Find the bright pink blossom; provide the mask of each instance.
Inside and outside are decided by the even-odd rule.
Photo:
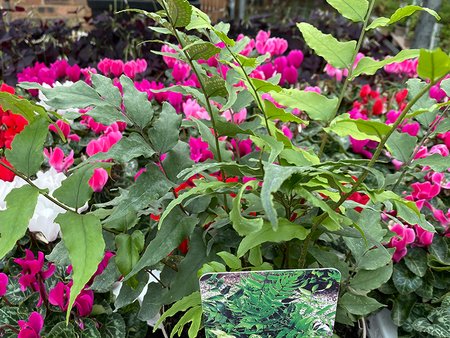
[[[124,64],[122,60],[111,60],[110,67],[110,72],[116,77],[118,77],[123,74]]]
[[[222,116],[224,116],[225,117],[227,121],[239,124],[245,121],[247,117],[247,112],[246,108],[244,108],[238,112],[234,113],[231,112],[231,110],[227,110],[223,112]]]
[[[412,194],[411,192],[412,197],[416,200],[430,200],[437,196],[440,193],[441,189],[440,185],[436,184],[433,184],[429,182],[416,182],[411,185],[413,189]]]
[[[18,322],[19,328],[20,326],[20,331],[18,335],[18,338],[41,338],[40,333],[44,325],[44,320],[42,316],[37,312],[32,312],[29,317],[28,321],[20,320]]]
[[[434,233],[423,229],[423,228],[418,225],[415,225],[414,228],[416,232],[416,241],[419,246],[423,246],[427,247],[431,245],[433,241]]]
[[[40,297],[37,305],[38,307],[42,304],[43,300],[46,296],[45,286],[43,280],[50,278],[53,274],[56,268],[53,264],[49,263],[47,269],[43,271],[44,263],[44,254],[39,251],[36,260],[32,251],[26,248],[25,258],[18,258],[14,259],[14,262],[22,267],[21,277],[19,278],[19,282],[21,290],[24,291],[29,287],[34,291],[39,292]]]
[[[213,154],[208,148],[209,146],[207,142],[203,141],[201,137],[197,138],[190,137],[189,141],[190,151],[190,158],[195,162],[203,162],[207,160],[207,159],[211,159],[213,158]]]
[[[281,55],[288,49],[288,44],[286,40],[281,38],[270,38],[270,32],[266,32],[261,30],[258,33],[255,40],[256,41],[255,46],[259,54],[264,54],[269,53],[272,57],[277,55]]]
[[[9,280],[7,275],[4,273],[0,273],[0,297],[3,297],[6,293]]]
[[[94,192],[98,192],[102,191],[108,180],[109,176],[108,177],[108,172],[103,168],[95,168],[92,177],[90,178],[88,182],[90,186],[94,191]]]
[[[290,139],[292,139],[293,135],[292,131],[285,125],[283,125],[281,129],[284,135]]]
[[[176,61],[173,67],[172,74],[172,75],[175,81],[178,82],[185,81],[183,80],[187,79],[190,74],[191,68],[188,64],[181,61]]]
[[[417,122],[414,122],[405,124],[401,127],[403,129],[401,129],[403,133],[406,133],[412,136],[417,136],[420,130],[420,124]]]
[[[70,293],[73,282],[71,280],[67,285],[62,282],[58,282],[54,288],[50,290],[48,299],[50,304],[57,306],[63,311],[67,311],[70,297]],[[94,294],[92,290],[87,289],[83,289],[77,297],[75,301],[74,306],[77,310],[79,316],[82,317],[88,316],[92,311],[94,298]]]
[[[50,166],[54,168],[57,172],[64,172],[68,170],[73,164],[74,162],[74,153],[72,149],[67,157],[66,157],[62,149],[58,147],[53,148],[44,149],[44,155],[48,158]]]
[[[70,125],[62,120],[58,120],[57,122],[56,120],[56,127],[54,123],[49,126],[49,130],[55,132],[53,133],[58,133],[58,129],[60,130],[66,139],[72,140],[76,142],[80,142],[80,138],[78,135],[74,134],[70,134]]]
[[[171,69],[173,68],[177,60],[176,58],[171,57],[167,56],[163,56],[163,59],[167,66]],[[165,53],[176,54],[176,51],[172,48],[166,45],[163,45],[161,49],[161,51]]]
[[[282,79],[289,84],[292,85],[296,83],[298,79],[298,70],[293,66],[289,66],[285,68],[282,73]]]
[[[415,239],[415,234],[414,230],[397,223],[389,229],[397,235],[392,237],[388,245],[390,247],[394,247],[395,251],[393,257],[394,262],[398,262],[406,255],[407,251],[407,245],[413,243]]]
[[[99,138],[95,140],[91,140],[88,144],[86,149],[86,153],[90,156],[92,156],[97,153],[102,152],[108,152],[111,147],[119,141],[122,137],[122,133],[119,131],[113,131],[99,137]]]
[[[208,113],[205,108],[201,107],[195,99],[187,99],[182,105],[182,110],[186,117],[186,119],[199,119],[210,120],[210,117]]]
[[[289,65],[293,66],[298,69],[301,65],[302,64],[304,59],[304,55],[302,51],[300,50],[291,50],[288,55],[287,57],[289,64]]]

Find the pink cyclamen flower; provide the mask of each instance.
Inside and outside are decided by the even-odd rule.
[[[70,81],[75,82],[79,80],[80,78],[81,73],[81,69],[76,63],[75,65],[67,67],[66,69],[66,73]]]
[[[411,123],[405,124],[402,128],[402,132],[405,133],[409,134],[411,136],[417,136],[420,130],[420,124],[417,122],[413,122]]]
[[[173,68],[177,60],[176,58],[171,57],[167,56],[163,56],[163,59],[167,66],[171,69]],[[165,53],[176,54],[176,51],[172,48],[166,45],[163,45],[161,49],[161,51]]]
[[[423,228],[418,225],[415,225],[414,228],[416,232],[416,241],[418,245],[422,246],[427,247],[431,245],[433,241],[434,233],[428,231],[423,229]]]
[[[406,255],[407,251],[407,245],[413,243],[415,239],[415,234],[414,230],[397,223],[389,229],[397,235],[390,239],[388,246],[390,247],[394,247],[395,251],[393,257],[393,261],[398,262]]]
[[[50,304],[57,306],[63,311],[67,310],[70,297],[70,293],[73,283],[71,280],[67,285],[62,282],[58,282],[54,288],[50,290],[48,299]],[[92,311],[94,298],[94,294],[92,290],[83,289],[77,297],[74,303],[74,306],[77,310],[79,316],[82,317],[88,316]]]
[[[4,273],[0,273],[0,297],[3,297],[6,293],[9,280],[7,275]]]
[[[293,134],[291,130],[285,125],[283,125],[281,131],[282,129],[283,134],[291,140],[293,136]]]
[[[116,77],[118,77],[123,74],[124,64],[122,60],[111,60],[110,68],[110,72]]]
[[[173,77],[176,82],[180,82],[183,81],[189,77],[191,69],[189,65],[188,64],[181,61],[176,61],[173,67],[172,74]]]
[[[285,68],[282,73],[282,79],[289,84],[293,85],[294,84],[297,82],[298,76],[298,70],[293,66],[289,66]]]
[[[291,50],[288,55],[287,57],[289,64],[289,65],[293,66],[298,69],[301,65],[302,64],[304,59],[304,55],[302,51],[300,50]]]
[[[195,99],[187,99],[182,105],[182,110],[186,117],[186,119],[199,119],[210,120],[210,117],[208,113],[205,108],[201,107]]]
[[[225,117],[227,121],[239,124],[245,121],[247,117],[247,112],[246,108],[243,108],[243,109],[236,113],[231,113],[231,110],[227,110],[223,112],[222,116]]]
[[[70,126],[68,123],[61,120],[56,121],[56,127],[54,123],[49,126],[49,130],[55,132],[53,133],[58,133],[58,129],[60,130],[66,139],[72,140],[78,142],[80,141],[80,137],[78,135],[74,134],[70,134]]]
[[[416,182],[411,185],[413,189],[413,190],[411,194],[415,201],[416,200],[430,200],[437,196],[440,193],[441,189],[440,185],[427,182],[419,183],[421,182]]]
[[[239,157],[242,157],[252,152],[252,145],[253,143],[251,139],[241,140],[235,139],[230,140],[231,146],[233,151],[238,152]]]
[[[107,76],[110,74],[111,68],[111,64],[112,60],[108,58],[103,58],[105,59],[100,60],[98,64],[97,63],[97,67],[103,75]]]
[[[45,149],[44,150],[44,155],[48,158],[50,166],[54,168],[57,172],[62,172],[66,171],[73,165],[74,161],[74,153],[72,149],[67,157],[66,157],[62,149],[58,147],[53,148]]]
[[[208,159],[212,159],[213,157],[213,153],[207,148],[209,147],[208,143],[203,141],[201,137],[197,138],[190,137],[189,141],[190,151],[190,158],[195,162],[203,162],[207,160]]]
[[[93,190],[94,192],[98,192],[102,191],[108,180],[109,176],[108,177],[108,172],[103,168],[95,168],[92,176],[88,182],[90,186]]]
[[[19,328],[20,326],[20,331],[18,335],[18,338],[41,338],[40,333],[44,325],[44,320],[42,316],[37,312],[32,312],[29,317],[28,321],[20,320],[18,322]]]
[[[24,291],[29,287],[34,291],[39,292],[40,297],[37,305],[38,307],[42,304],[43,300],[46,296],[46,291],[45,286],[43,281],[51,277],[53,274],[56,268],[53,264],[49,263],[47,269],[48,270],[43,270],[44,264],[44,254],[39,250],[37,260],[32,251],[26,248],[25,258],[18,258],[14,259],[14,262],[22,267],[21,277],[19,278],[19,282],[21,290]]]

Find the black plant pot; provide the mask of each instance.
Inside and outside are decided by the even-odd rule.
[[[140,9],[148,11],[156,11],[161,9],[157,1],[155,0],[133,0],[129,1],[119,0],[88,0],[88,5],[91,9],[94,17],[106,11],[111,12],[125,9],[127,8]],[[189,2],[194,5],[199,7],[200,0],[190,0]]]

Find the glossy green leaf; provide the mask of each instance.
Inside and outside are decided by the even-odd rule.
[[[53,192],[53,196],[61,202],[68,206],[72,208],[78,209],[85,205],[90,199],[92,195],[93,191],[88,182],[92,176],[95,168],[102,166],[98,163],[94,163],[92,164],[88,164],[79,168],[67,178],[63,181],[60,187]]]
[[[361,295],[357,295],[346,292],[339,300],[339,305],[343,306],[346,309],[352,314],[356,315],[363,316],[367,315],[384,306],[384,305],[380,303],[376,300],[367,296]]]
[[[61,236],[68,251],[73,270],[73,285],[71,289],[67,312],[66,320],[68,321],[70,313],[76,298],[96,271],[103,258],[105,247],[100,220],[92,214],[86,214],[82,215],[71,212],[57,215],[55,222],[59,224],[61,228]]]
[[[242,264],[240,259],[234,255],[228,252],[225,251],[217,253],[218,256],[220,256],[227,266],[234,270],[238,270],[242,269]]]
[[[214,75],[210,77],[208,76],[203,76],[202,79],[203,86],[205,87],[206,95],[209,97],[224,97],[228,95],[228,92],[226,87],[225,80],[221,77],[217,75]]]
[[[420,124],[426,128],[428,128],[435,119],[438,113],[437,109],[433,109],[432,108],[430,112],[430,107],[435,107],[436,101],[427,94],[421,96],[413,106],[412,106],[410,111],[414,113],[415,112],[421,110],[427,111],[427,113],[424,113],[417,116],[415,118]],[[427,85],[427,83],[419,79],[415,78],[416,79],[409,79],[407,82],[408,96],[408,100],[411,100],[419,94]]]
[[[390,280],[393,271],[393,267],[392,263],[389,264],[375,270],[359,270],[353,277],[350,282],[350,286],[355,289],[359,290],[363,290],[370,291],[378,288],[385,283]]]
[[[337,10],[340,14],[348,19],[352,20],[354,22],[363,22],[368,11],[369,3],[367,0],[327,0],[328,3]]]
[[[408,294],[413,292],[422,286],[423,281],[421,277],[417,276],[406,268],[403,264],[396,264],[392,277],[393,282],[396,288],[400,294]]]
[[[449,79],[445,79],[441,81],[440,88],[448,95],[446,96],[450,96],[450,77]]]
[[[129,78],[124,75],[120,76],[120,82],[122,86],[123,90],[123,101],[126,111],[126,115],[130,120],[133,124],[142,129],[146,127],[152,119],[154,112],[154,110],[151,103],[149,102],[147,94],[136,89],[133,81]]]
[[[367,251],[360,257],[356,257],[357,261],[357,265],[359,269],[370,270],[376,270],[381,268],[385,266],[392,260],[392,256],[387,250],[387,249],[381,246],[382,247],[377,247]]]
[[[125,321],[119,313],[111,313],[104,317],[105,319],[102,326],[100,327],[100,331],[102,338],[127,338],[127,327]]]
[[[363,140],[368,139],[379,142],[390,130],[392,128],[384,123],[372,120],[355,119],[351,119],[348,114],[342,114],[337,117],[331,122],[329,127],[324,129],[328,132],[333,132],[338,135],[342,137],[346,136],[350,136],[357,140]]]
[[[387,65],[394,63],[401,62],[405,60],[416,58],[420,55],[420,49],[406,49],[408,50],[403,50],[393,57],[388,57],[384,59],[379,61],[374,59],[370,57],[363,57],[358,63],[356,67],[353,71],[350,80],[352,80],[362,74],[371,75],[375,74],[377,71]]]
[[[446,172],[450,167],[449,157],[443,157],[442,155],[438,154],[433,154],[429,156],[428,157],[415,160],[413,163],[417,165],[424,166],[429,166],[433,171],[438,172]]]
[[[60,322],[53,326],[47,336],[49,338],[76,338],[78,337],[78,333],[76,332],[75,328],[72,323],[66,323],[63,321],[64,322]]]
[[[179,132],[181,124],[182,119],[182,115],[177,113],[173,107],[168,103],[164,102],[162,107],[162,111],[157,121],[153,125],[148,133],[153,149],[159,153],[165,153],[172,149],[178,142],[179,138]]]
[[[261,229],[246,236],[241,242],[238,248],[237,255],[239,257],[241,257],[251,249],[263,243],[269,242],[278,243],[282,242],[289,241],[296,238],[297,239],[304,240],[310,231],[302,226],[298,224],[293,223],[285,219],[278,219],[278,229],[274,230],[272,226],[268,223],[265,223]]]
[[[39,194],[38,190],[28,185],[21,186],[23,187],[13,189],[5,198],[7,209],[0,211],[0,260],[17,245],[15,243],[25,235],[30,220],[33,216]]]
[[[279,104],[292,108],[297,108],[306,112],[312,120],[323,121],[327,122],[334,117],[334,112],[339,99],[335,98],[330,99],[322,95],[315,92],[310,92],[293,89],[284,89],[280,92],[276,93],[276,92],[270,94]]]
[[[420,277],[424,277],[426,273],[428,268],[427,261],[427,252],[422,249],[418,247],[408,248],[408,252],[404,259],[405,264],[411,272]]]
[[[356,47],[356,41],[341,42],[336,39],[330,34],[324,34],[319,30],[310,24],[304,22],[296,24],[302,33],[305,40],[309,47],[315,51],[315,53],[322,57],[330,64],[337,68],[341,68],[342,69],[350,67]]]
[[[29,177],[35,174],[40,168],[44,160],[43,149],[48,132],[49,123],[43,118],[38,118],[24,128],[22,132],[15,136],[11,145],[11,149],[7,149],[5,153],[7,159],[15,169]]]
[[[418,67],[418,74],[421,78],[434,81],[440,78],[450,72],[450,56],[444,52],[439,48],[432,51],[421,49],[420,52]]]
[[[184,142],[180,141],[167,153],[165,160],[161,164],[164,170],[167,175],[168,179],[177,184],[182,183],[185,179],[181,178],[181,173],[191,167],[196,163],[190,159],[190,149],[188,144]],[[176,176],[180,174],[180,176]]]
[[[244,236],[256,231],[260,230],[263,225],[263,218],[247,218],[242,216],[241,211],[241,199],[248,187],[252,187],[254,189],[257,184],[257,181],[249,181],[241,187],[238,194],[234,197],[231,211],[230,212],[230,220],[232,221],[233,227],[240,236]]]
[[[430,9],[419,6],[413,5],[405,6],[396,10],[393,15],[389,18],[381,17],[374,20],[366,29],[367,30],[375,29],[375,28],[388,26],[401,20],[413,14],[418,11],[425,11],[436,18],[436,20],[440,20],[440,16],[434,11]]]
[[[295,115],[289,112],[288,112],[281,108],[276,107],[275,104],[265,99],[264,104],[265,108],[264,111],[267,117],[268,118],[275,121],[290,122],[295,122],[301,124],[308,124],[308,122],[301,119]]]
[[[115,259],[117,266],[119,270],[123,276],[127,275],[138,261],[140,257],[140,253],[144,248],[144,244],[145,240],[144,236],[142,232],[136,229],[131,235],[127,234],[120,234],[115,237],[116,246],[117,248]]]

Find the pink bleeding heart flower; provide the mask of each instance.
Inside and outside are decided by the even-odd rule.
[[[3,297],[6,293],[9,280],[7,275],[4,273],[0,273],[0,297]]]
[[[42,304],[43,300],[46,296],[46,291],[45,286],[43,281],[51,277],[55,271],[56,268],[53,264],[49,263],[47,267],[47,270],[43,270],[44,264],[44,254],[39,251],[36,260],[32,250],[26,249],[24,258],[18,258],[14,259],[14,262],[22,267],[21,277],[19,278],[19,282],[21,290],[24,291],[29,287],[34,291],[39,292],[40,297],[37,305],[38,307]]]
[[[393,257],[394,262],[398,262],[406,255],[407,251],[407,245],[413,243],[415,239],[415,234],[414,230],[397,223],[390,228],[390,231],[394,232],[397,236],[392,237],[388,245],[390,247],[396,248]]]
[[[207,159],[211,159],[213,158],[213,154],[208,148],[209,146],[207,142],[203,141],[201,137],[197,138],[190,137],[189,141],[190,151],[190,158],[195,162],[203,162],[207,160]]]
[[[57,172],[62,172],[66,171],[73,165],[74,161],[74,153],[72,149],[67,157],[66,157],[62,149],[58,147],[53,148],[45,149],[44,150],[44,155],[48,158],[50,166],[54,168]]]
[[[102,191],[108,180],[109,176],[107,171],[103,168],[95,168],[92,176],[88,182],[88,183],[93,190],[94,192],[98,192]]]
[[[20,329],[18,336],[18,338],[41,338],[40,333],[44,325],[44,320],[42,316],[37,312],[32,312],[29,317],[28,321],[20,320],[18,322]]]

